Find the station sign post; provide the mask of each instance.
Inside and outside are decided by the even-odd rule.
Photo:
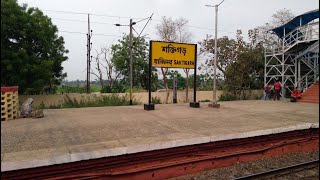
[[[197,61],[197,44],[189,44],[169,42],[157,41],[150,41],[149,50],[149,87],[149,91],[148,104],[144,104],[144,110],[154,110],[155,106],[151,101],[151,71],[152,67],[165,68],[181,68],[194,69],[194,101],[190,103],[190,107],[199,108],[200,106],[199,102],[196,102],[196,83]]]

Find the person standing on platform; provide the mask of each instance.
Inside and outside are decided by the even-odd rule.
[[[272,83],[270,86],[270,99],[273,98],[274,98],[274,85]]]
[[[269,84],[266,84],[265,91],[265,99],[264,97],[265,101],[268,97],[269,101],[271,98],[270,93],[270,89],[271,89]]]
[[[274,92],[275,94],[273,99],[276,100],[274,99],[280,100],[280,96],[281,84],[279,80],[277,80],[274,84]]]

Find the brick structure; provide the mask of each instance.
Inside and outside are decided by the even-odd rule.
[[[19,116],[19,104],[18,91],[18,87],[16,86],[12,87],[1,87],[1,121],[5,121],[18,118]]]

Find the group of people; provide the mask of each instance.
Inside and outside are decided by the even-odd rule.
[[[267,99],[271,100],[273,97],[273,100],[278,99],[276,100],[280,100],[280,93],[282,86],[279,80],[277,81],[272,85],[268,84],[266,84],[265,91],[265,99],[264,97],[265,101]]]
[[[278,79],[273,85],[267,84],[266,83],[265,90],[265,95],[264,99],[266,100],[267,99],[272,100],[270,99],[277,100],[275,99],[280,100],[280,93],[282,86],[282,85]],[[298,99],[300,99],[302,94],[301,93],[297,88],[296,85],[290,96],[290,101],[293,102],[297,102]]]

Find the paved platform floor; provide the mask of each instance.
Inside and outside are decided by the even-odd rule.
[[[35,119],[28,118],[1,122],[1,171],[5,171],[33,167],[111,156],[187,145],[254,136],[290,131],[300,129],[319,128],[319,104],[312,104],[292,103],[284,101],[247,100],[249,101],[240,101],[220,102],[222,108],[216,109],[209,108],[206,103],[202,103],[199,109],[191,108],[186,104],[156,105],[156,111],[144,111],[142,105],[136,106],[108,107],[71,109],[44,110],[45,118]]]

